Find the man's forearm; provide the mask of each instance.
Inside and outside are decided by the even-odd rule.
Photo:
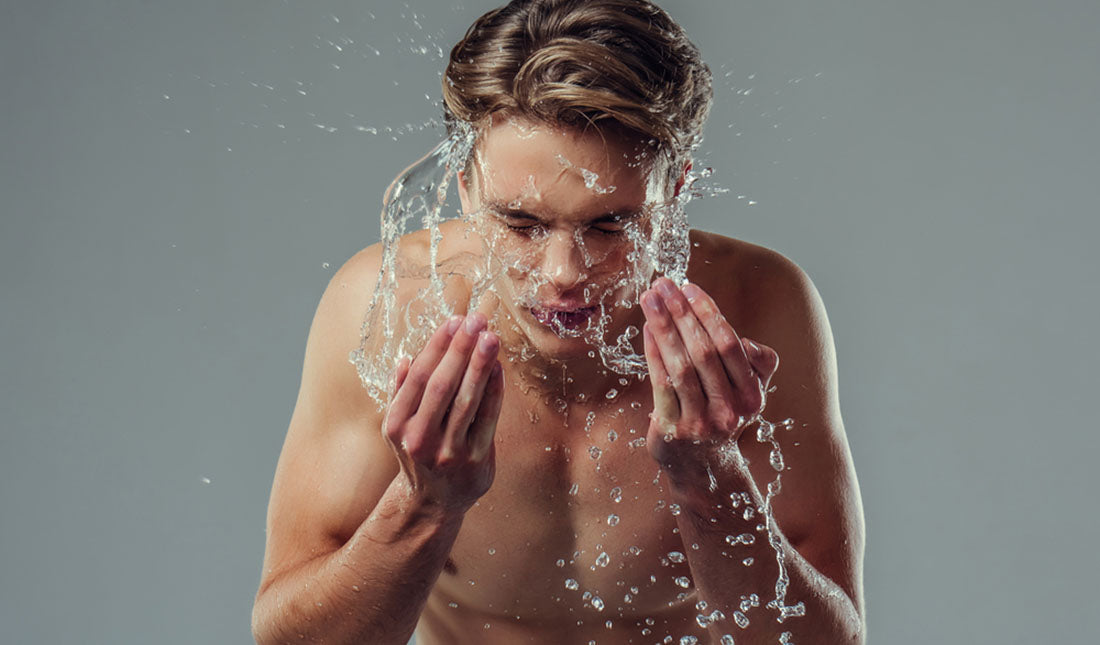
[[[699,598],[708,604],[699,613],[715,640],[730,633],[737,643],[799,643],[860,644],[864,642],[863,622],[850,597],[834,582],[816,570],[787,540],[775,523],[771,522],[771,542],[767,530],[757,530],[769,523],[762,512],[765,501],[744,463],[726,464],[714,490],[673,486],[673,498],[682,508],[677,521]],[[790,633],[786,639],[780,640],[785,631]]]
[[[413,632],[431,590],[446,562],[462,521],[462,516],[420,506],[409,497],[400,481],[394,480],[372,513],[340,549],[318,557],[277,577],[259,593],[253,613],[252,634],[259,645],[312,642],[339,643],[406,644]]]

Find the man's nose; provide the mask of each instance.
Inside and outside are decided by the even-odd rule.
[[[557,289],[564,291],[576,286],[587,277],[586,257],[580,241],[576,240],[574,235],[563,231],[551,233],[547,241],[543,259],[543,273]]]

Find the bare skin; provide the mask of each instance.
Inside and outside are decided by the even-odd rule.
[[[419,643],[649,643],[688,635],[712,643],[728,632],[740,643],[775,642],[785,630],[796,643],[862,642],[862,510],[839,409],[831,332],[816,290],[802,271],[774,251],[718,235],[693,231],[689,284],[683,291],[660,279],[617,324],[644,324],[644,348],[654,380],[621,382],[587,358],[575,339],[557,339],[533,327],[529,338],[573,378],[542,381],[531,374],[540,364],[508,361],[509,333],[485,330],[506,300],[477,313],[464,311],[463,281],[452,279],[448,295],[462,314],[454,331],[442,327],[413,362],[395,366],[395,397],[383,411],[366,395],[346,354],[359,344],[360,325],[377,276],[381,249],[372,246],[353,257],[334,277],[318,308],[307,346],[301,391],[275,476],[268,519],[268,543],[252,626],[258,642],[405,643],[415,627]],[[729,508],[729,492],[746,492],[758,507],[775,473],[749,422],[770,385],[765,417],[795,420],[794,430],[780,430],[787,468],[773,506],[790,579],[786,604],[803,601],[807,614],[778,624],[775,611],[762,606],[775,596],[776,556],[757,524]],[[631,200],[629,178],[620,176],[618,196],[587,197],[558,211],[531,209],[553,225],[594,219],[614,207],[606,199]],[[553,267],[550,300],[568,300],[580,280],[564,234],[559,247],[547,247]],[[441,259],[481,253],[477,238],[463,219],[445,225]],[[544,185],[544,207],[583,193],[570,177],[556,177],[557,196]],[[748,611],[749,627],[742,629],[732,619],[742,594],[759,593],[761,606]],[[506,176],[462,193],[469,211],[491,190],[507,191]],[[401,241],[404,256],[426,262],[427,236],[421,231]],[[553,141],[575,158],[594,151],[593,141]],[[519,149],[486,147],[502,161],[533,146],[528,135]],[[758,537],[753,544],[730,546],[723,538],[748,532]],[[609,178],[617,171],[593,156],[585,162]],[[742,459],[720,460],[721,446],[732,441]],[[717,609],[725,616],[705,628],[695,618]],[[563,413],[556,405],[561,398],[574,402]],[[602,395],[614,386],[619,394],[609,401]]]

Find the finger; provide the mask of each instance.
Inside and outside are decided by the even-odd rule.
[[[438,327],[426,345],[411,363],[407,373],[390,404],[389,414],[398,419],[408,419],[415,413],[419,405],[428,380],[448,348],[454,335],[462,321],[462,316],[454,316],[446,322]]]
[[[467,446],[467,432],[481,402],[490,375],[496,362],[496,358],[499,347],[499,339],[495,333],[487,330],[480,333],[477,343],[447,415],[443,445],[444,456],[453,457]]]
[[[470,452],[470,456],[473,461],[481,461],[491,452],[497,424],[502,405],[504,388],[503,370],[499,361],[495,361],[489,375],[481,401],[467,432],[466,437]]]
[[[675,391],[670,382],[668,374],[662,360],[653,335],[647,322],[643,327],[643,336],[644,350],[649,371],[654,401],[654,412],[662,419],[674,422],[678,420],[680,416],[679,404]]]
[[[455,333],[447,350],[433,372],[425,388],[421,403],[416,413],[426,423],[428,428],[439,428],[445,415],[452,404],[456,392],[460,384],[479,334],[486,324],[486,320],[484,316],[476,312],[465,317],[465,322]]]
[[[735,385],[728,374],[713,342],[685,295],[667,278],[659,278],[655,284],[661,294],[681,339],[694,366],[707,399],[731,404]]]
[[[401,388],[408,374],[411,363],[411,361],[408,356],[403,356],[398,362],[395,368],[392,388],[390,393],[394,393]]]
[[[694,284],[687,284],[683,291],[697,317],[702,323],[715,346],[727,373],[739,392],[755,392],[758,387],[755,374],[739,337],[708,294]]]
[[[677,396],[681,418],[700,416],[705,404],[703,393],[695,368],[661,296],[653,290],[648,290],[642,297],[643,308],[657,349]]]

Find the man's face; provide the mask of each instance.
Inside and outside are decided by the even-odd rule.
[[[649,282],[639,248],[648,239],[649,215],[661,191],[650,182],[650,164],[634,141],[593,130],[584,133],[516,119],[499,119],[482,133],[472,169],[460,177],[460,192],[464,211],[474,224],[501,276],[496,285],[506,312],[537,351],[551,357],[566,358],[590,352],[598,337],[614,343],[614,336],[626,324],[639,290]]]

